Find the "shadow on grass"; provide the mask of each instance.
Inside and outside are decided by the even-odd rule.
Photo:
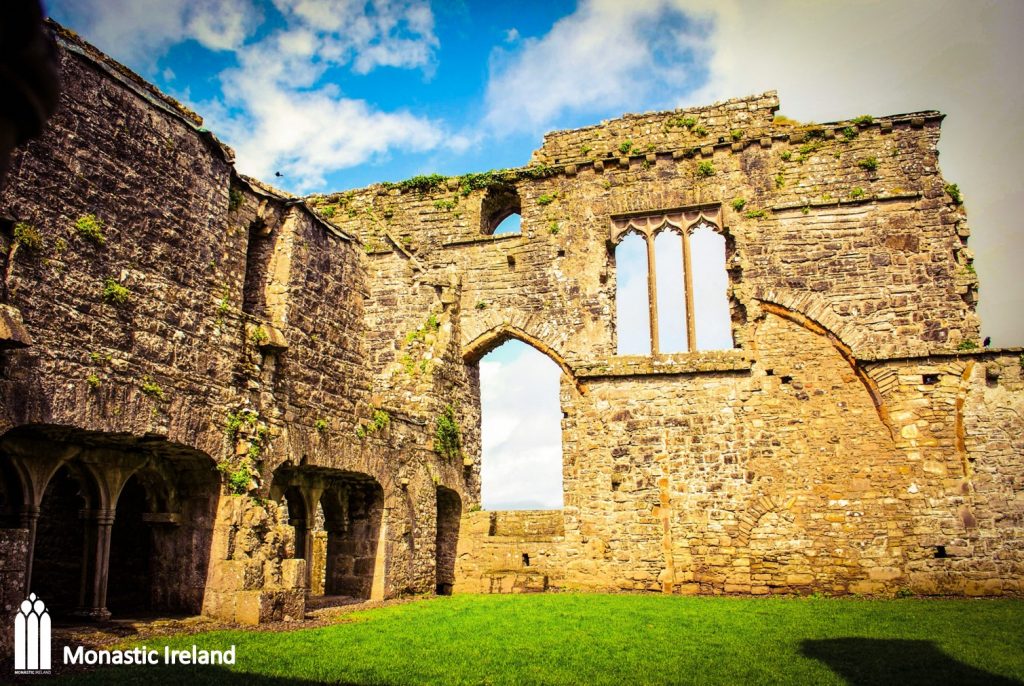
[[[806,640],[801,643],[801,652],[804,656],[821,661],[852,686],[899,684],[903,686],[934,686],[938,684],[1001,686],[1024,686],[1021,682],[985,671],[958,661],[940,650],[933,642],[922,640],[839,638],[820,640]]]

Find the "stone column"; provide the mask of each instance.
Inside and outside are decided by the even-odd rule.
[[[303,499],[307,506],[306,519],[306,528],[302,535],[302,548],[301,557],[306,561],[305,570],[305,586],[308,593],[312,590],[312,575],[317,513],[319,503],[324,491],[323,487],[318,484],[302,490]],[[299,532],[296,528],[296,554],[299,555]]]
[[[686,324],[687,352],[696,352],[695,309],[693,287],[692,256],[690,242],[690,230],[683,230],[681,237],[683,260],[683,280]]]
[[[111,536],[115,513],[114,509],[105,508],[82,512],[87,520],[84,550],[82,582],[79,605],[76,615],[102,621],[110,618],[110,611],[105,607],[109,569],[109,560]]]
[[[31,590],[32,574],[37,527],[40,516],[40,509],[38,505],[25,506],[25,508],[21,515],[21,528],[28,529],[28,541],[25,565],[24,588],[24,596],[27,597]]]
[[[310,549],[310,541],[308,520],[304,518],[290,518],[288,524],[295,528],[295,555],[308,561]]]

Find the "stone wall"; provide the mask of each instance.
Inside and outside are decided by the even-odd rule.
[[[476,511],[463,516],[455,570],[456,579],[454,593],[514,593],[543,591],[565,584],[565,545],[563,516],[561,511],[531,511],[493,512]]]
[[[463,348],[502,324],[518,328],[572,366],[612,355],[615,349],[614,263],[606,246],[614,239],[612,217],[659,216],[674,208],[715,209],[733,246],[729,266],[737,321],[734,337],[738,347],[749,348],[749,322],[763,300],[794,309],[823,324],[864,359],[954,351],[963,340],[978,343],[979,322],[974,312],[977,282],[966,243],[969,233],[963,208],[952,200],[938,171],[936,146],[942,114],[927,113],[852,123],[745,130],[739,141],[624,155],[454,178],[386,185],[309,199],[341,229],[359,237],[369,249],[377,277],[391,284],[399,270],[407,268],[418,282],[448,284],[454,272],[460,284],[459,324]],[[489,181],[513,188],[521,201],[522,235],[482,236],[480,214]],[[390,323],[403,316],[393,311]]]
[[[968,350],[978,344],[977,293],[965,210],[939,173],[936,147],[942,114],[931,112],[807,125],[777,122],[774,92],[685,111],[631,115],[580,130],[549,134],[528,167],[447,178],[433,176],[298,199],[234,172],[231,151],[202,127],[199,118],[69,33],[62,33],[63,106],[43,137],[19,150],[1,196],[4,329],[23,328],[0,355],[0,434],[54,427],[80,441],[108,441],[137,452],[157,443],[198,456],[222,481],[202,602],[206,612],[242,622],[298,614],[308,554],[318,587],[331,564],[362,573],[358,591],[378,597],[446,590],[453,564],[455,591],[540,590],[551,587],[702,593],[860,592],[1019,593],[1022,472],[1020,351]],[[648,356],[618,356],[615,245],[627,231],[651,235],[665,223],[708,218],[725,237],[733,349]],[[510,337],[523,340],[551,357],[562,368],[564,510],[543,513],[480,513],[480,357]],[[329,484],[359,482],[383,494],[379,525],[340,552],[312,533],[310,551],[296,551],[294,525],[310,521],[316,509],[284,517],[277,504],[289,488],[316,499]],[[522,215],[521,234],[490,236],[495,220],[514,210]],[[452,501],[438,505],[438,493],[458,500],[463,514],[453,559]],[[38,242],[15,241],[14,224],[36,231]]]
[[[969,479],[936,478],[937,465],[956,458],[939,448],[931,457],[905,437],[908,407],[935,446],[955,445],[958,405],[969,417],[970,397],[957,403],[931,388],[957,380],[979,344],[976,286],[964,209],[938,172],[936,146],[942,115],[931,112],[803,126],[772,124],[773,93],[695,111],[631,116],[586,129],[549,135],[531,167],[447,179],[426,177],[308,200],[339,228],[361,238],[376,269],[369,278],[390,283],[402,271],[459,299],[456,321],[467,383],[457,401],[473,406],[478,358],[506,338],[520,338],[553,358],[563,368],[564,540],[545,549],[565,567],[550,583],[562,587],[716,593],[854,592],[1018,592],[1019,553],[1009,552],[1019,521],[1003,523],[994,548],[973,545],[970,560],[948,561],[971,533],[961,516],[963,493],[976,487]],[[648,357],[616,357],[614,244],[631,223],[654,225],[664,216],[702,212],[719,220],[727,239],[734,349]],[[462,522],[456,590],[508,590],[517,586],[510,561],[534,544],[526,538],[485,536],[482,522],[469,515]],[[521,235],[486,234],[492,205],[511,195],[523,217]],[[1017,350],[978,357],[1006,369],[1000,408],[1020,401],[1011,379],[1020,367]],[[402,362],[400,339],[379,349],[384,365]],[[388,299],[390,321],[402,321],[404,310]],[[1015,494],[999,504],[1000,514],[1014,512]],[[916,418],[922,404],[935,407],[929,422]],[[957,586],[938,582],[958,566]],[[904,376],[910,386],[902,395],[891,384]],[[950,368],[926,382],[936,364]],[[675,124],[692,116],[704,127]],[[392,327],[374,326],[381,337]]]
[[[6,621],[0,627],[0,649],[6,657],[13,644],[13,619],[26,595],[24,589],[25,562],[28,543],[28,529],[0,529],[0,608]]]
[[[409,413],[407,400],[374,386],[375,342],[367,329],[382,305],[377,299],[367,308],[369,263],[360,244],[310,212],[303,201],[235,173],[231,151],[201,126],[201,119],[59,26],[63,91],[59,108],[42,137],[17,150],[0,201],[4,311],[22,324],[31,345],[0,352],[0,433],[53,427],[80,440],[116,443],[133,452],[158,443],[206,455],[208,473],[219,471],[225,484],[220,511],[252,496],[242,520],[275,519],[271,508],[261,506],[281,465],[319,473],[356,474],[373,480],[384,490],[385,541],[377,571],[383,595],[434,590],[435,495],[438,482],[465,498],[462,460],[440,459],[433,450],[433,422],[443,399]],[[303,575],[247,575],[239,587],[213,554],[206,593],[265,590],[272,595]],[[267,609],[219,611],[234,601],[201,595],[198,601],[214,614],[266,618]],[[181,588],[168,589],[168,598],[195,592],[191,580],[179,579]],[[14,238],[14,226],[27,227],[39,240],[27,243]],[[297,555],[274,543],[258,555]]]
[[[207,581],[202,613],[230,622],[245,624],[257,624],[264,621],[302,619],[305,608],[305,560],[294,558],[294,532],[280,516],[279,510],[273,502],[261,508],[247,498],[225,497],[220,501],[213,535],[212,556],[214,560]]]
[[[612,160],[633,155],[671,151],[728,141],[732,142],[734,130],[740,132],[742,138],[755,138],[764,133],[771,133],[775,113],[779,107],[777,95],[772,91],[756,97],[737,98],[712,105],[665,112],[652,112],[641,114],[630,114],[593,126],[545,134],[542,147],[532,155],[531,161],[552,164],[571,162],[584,162],[597,159]]]

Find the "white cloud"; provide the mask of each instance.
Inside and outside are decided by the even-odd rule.
[[[236,149],[238,170],[302,193],[323,185],[326,173],[366,163],[395,149],[418,152],[444,147],[457,151],[470,145],[464,136],[447,136],[436,122],[405,111],[383,112],[367,101],[345,97],[334,84],[324,83],[324,74],[331,68],[346,67],[361,75],[383,66],[431,70],[438,40],[434,32],[434,17],[426,0],[372,0],[368,2],[338,2],[331,0],[273,0],[284,24],[256,40],[253,33],[262,17],[254,3],[228,0],[83,0],[61,8],[63,18],[106,51],[136,68],[154,70],[159,59],[171,46],[191,39],[212,50],[234,52],[238,65],[220,73],[221,97],[193,105],[205,116],[207,125]],[[177,95],[189,100],[185,91]]]
[[[186,2],[185,25],[186,35],[198,41],[201,45],[214,50],[232,50],[241,46],[259,21],[260,13],[250,5],[232,0],[201,0],[197,2]]]
[[[274,4],[292,26],[301,27],[319,35],[321,39],[318,54],[329,62],[344,63],[352,61],[354,72],[365,74],[380,66],[408,68],[429,66],[439,42],[434,32],[434,18],[428,3],[423,0],[375,0],[367,4],[351,2],[338,3],[334,0],[274,0]]]
[[[407,151],[425,151],[441,145],[443,135],[439,127],[432,122],[407,112],[380,112],[364,101],[337,97],[334,89],[303,90],[246,76],[241,82],[224,89],[227,101],[242,108],[234,113],[217,110],[208,118],[210,127],[235,144],[238,168],[245,173],[272,181],[276,171],[284,175],[279,184],[300,192],[321,186],[327,172],[361,164],[398,146]]]
[[[249,3],[226,0],[78,0],[74,2],[55,2],[60,18],[116,58],[145,71],[150,70],[172,45],[191,39],[212,50],[230,50],[238,48],[261,20],[260,12]]]
[[[343,97],[333,84],[318,85],[329,67],[350,64],[356,72],[382,65],[407,66],[426,65],[433,45],[432,20],[421,4],[377,2],[365,16],[362,7],[304,0],[278,0],[277,4],[291,24],[238,51],[239,66],[221,74],[223,103],[205,103],[210,128],[221,132],[236,148],[238,169],[257,178],[270,179],[298,193],[321,187],[328,172],[361,164],[396,147],[413,153],[439,147],[446,138],[438,124],[405,111],[381,112],[365,101]],[[410,35],[420,35],[419,47],[412,50]],[[273,176],[278,172],[284,175],[280,181]]]
[[[514,51],[494,50],[486,99],[486,121],[493,131],[530,131],[550,126],[562,113],[627,109],[665,90],[680,90],[693,75],[689,53],[702,47],[704,28],[694,15],[686,15],[683,0],[584,0],[574,13],[558,21],[544,37],[524,39]]]
[[[316,0],[274,0],[287,21],[285,27],[238,51],[239,66],[221,74],[223,103],[208,103],[210,127],[221,132],[236,148],[238,168],[245,173],[269,180],[279,171],[284,177],[276,183],[301,193],[323,186],[326,173],[362,164],[397,147],[409,152],[421,152],[439,147],[447,140],[439,124],[406,111],[382,112],[366,101],[344,97],[333,84],[321,84],[322,75],[331,67],[348,66],[360,74],[381,66],[428,68],[438,41],[433,32],[433,17],[425,2],[380,0],[367,5]]]
[[[559,397],[561,369],[543,354],[515,340],[480,362],[482,421],[482,505],[488,509],[529,509],[560,508],[563,504],[561,432],[561,411]]]
[[[1015,84],[1024,67],[1024,41],[1020,41],[1020,27],[1024,25],[1024,2],[961,2],[957,0],[904,0],[900,2],[818,3],[790,0],[766,3],[755,0],[703,0],[691,4],[695,9],[714,13],[709,81],[705,87],[679,101],[680,106],[703,103],[777,88],[784,113],[800,120],[826,121],[868,113],[880,115],[936,108],[947,114],[940,144],[942,173],[964,191],[974,233],[971,240],[982,285],[980,308],[985,333],[991,334],[996,345],[1024,344],[1024,289],[1017,274],[1020,255],[1024,254],[1024,227],[1016,216],[1024,201],[1024,190],[1018,180],[1024,175],[1024,138],[1016,133],[1024,113],[1024,91]]]

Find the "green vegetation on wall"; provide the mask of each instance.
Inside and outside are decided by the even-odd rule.
[[[956,205],[961,205],[963,201],[961,192],[957,184],[948,184],[944,186],[945,192],[949,195],[952,201]]]
[[[101,246],[105,244],[106,238],[104,234],[104,223],[93,214],[87,214],[78,218],[74,225],[75,232],[81,237]]]
[[[707,178],[715,174],[715,169],[713,165],[710,161],[703,161],[697,164],[695,174],[698,179]]]
[[[461,432],[455,417],[455,409],[449,403],[437,417],[435,421],[435,428],[434,449],[437,454],[452,461],[462,458],[461,441]]]
[[[107,278],[103,283],[102,297],[104,301],[110,304],[120,306],[128,303],[130,299],[130,291],[112,278]]]
[[[361,439],[365,438],[369,435],[383,431],[390,427],[391,421],[390,414],[386,411],[376,407],[373,411],[371,420],[365,424],[357,427],[356,432],[357,437]]]
[[[13,232],[14,239],[17,245],[28,251],[38,251],[43,248],[44,242],[41,234],[35,227],[23,222],[19,222],[14,225]]]

